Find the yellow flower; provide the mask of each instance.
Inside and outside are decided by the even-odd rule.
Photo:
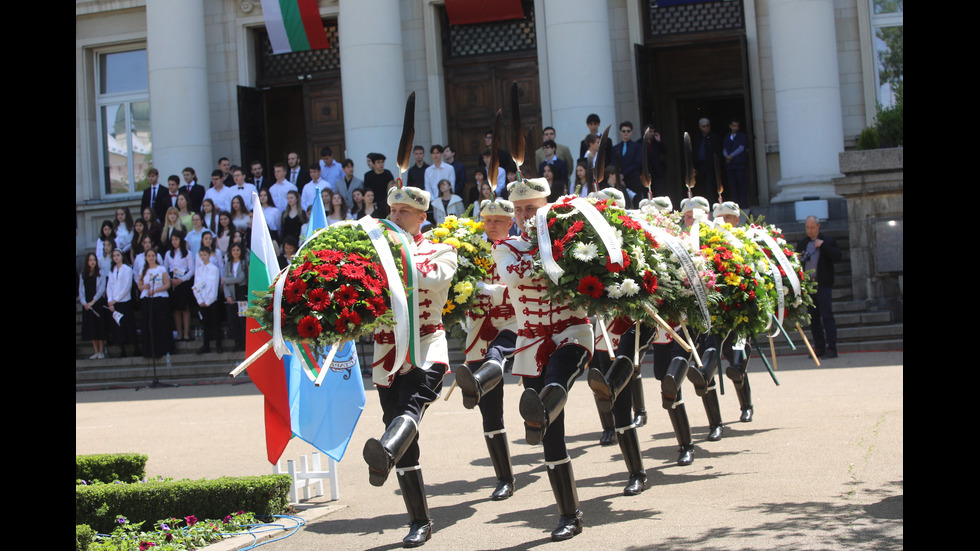
[[[450,237],[446,239],[445,238],[444,243],[445,243],[457,248],[461,246],[461,242],[456,238],[454,237]]]
[[[462,247],[467,253],[474,254],[478,251],[477,250],[474,246],[469,243],[462,243]]]
[[[730,273],[725,276],[725,282],[730,285],[737,286],[741,283],[741,277],[731,273]]]
[[[442,312],[443,315],[446,315],[450,313],[454,310],[455,306],[455,305],[451,300],[447,300]]]
[[[450,235],[450,232],[447,228],[439,227],[433,230],[433,235],[438,238],[442,239]]]

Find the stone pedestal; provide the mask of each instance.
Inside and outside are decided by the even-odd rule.
[[[853,295],[855,300],[864,300],[870,310],[891,310],[895,321],[902,321],[904,289],[903,240],[904,196],[903,183],[903,148],[850,151],[839,154],[840,171],[845,176],[833,180],[835,193],[847,199]]]

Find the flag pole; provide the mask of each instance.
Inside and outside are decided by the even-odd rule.
[[[229,373],[229,377],[235,377],[260,358],[264,354],[270,350],[272,346],[272,341],[269,340],[254,352]]]

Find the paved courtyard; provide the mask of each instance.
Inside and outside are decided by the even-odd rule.
[[[650,422],[638,430],[650,487],[638,497],[622,496],[627,477],[618,446],[600,447],[598,441],[601,430],[591,393],[583,377],[573,386],[566,410],[568,439],[586,530],[568,543],[550,543],[549,533],[557,525],[557,511],[539,448],[526,445],[517,403],[521,389],[513,376],[506,376],[505,409],[518,492],[502,503],[488,500],[494,481],[477,411],[463,409],[458,391],[430,407],[421,425],[421,460],[435,532],[426,550],[532,549],[536,548],[745,550],[752,549],[900,549],[904,548],[903,387],[903,352],[846,353],[817,367],[807,356],[780,356],[777,387],[756,358],[750,367],[756,414],[753,423],[738,423],[738,402],[729,380],[720,402],[727,425],[722,441],[705,442],[707,421],[700,401],[688,383],[684,394],[696,441],[695,463],[686,467],[675,466],[676,445],[665,410],[661,409],[658,384],[646,366],[643,379]],[[191,479],[271,473],[264,446],[262,397],[251,383],[214,385],[76,392],[76,453],[137,452],[148,454],[148,475]],[[266,550],[395,549],[407,531],[407,518],[394,474],[382,488],[370,486],[361,453],[363,442],[384,432],[376,392],[369,388],[367,406],[340,467],[340,499],[316,498],[297,507],[307,524],[295,535],[261,547]],[[281,461],[310,454],[315,448],[294,437]],[[252,540],[225,545],[226,549],[242,548]],[[444,397],[454,379],[449,375],[443,393]]]

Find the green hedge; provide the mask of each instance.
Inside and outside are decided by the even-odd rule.
[[[95,532],[92,528],[87,525],[81,524],[83,525],[76,525],[76,551],[86,551],[89,547],[93,540]]]
[[[108,483],[117,481],[124,482],[134,482],[142,480],[146,475],[146,465],[148,458],[145,454],[131,453],[112,454],[76,455],[76,480],[97,481]]]
[[[260,515],[282,514],[288,507],[288,494],[291,482],[288,474],[251,477],[227,477],[211,480],[117,484],[76,485],[76,524],[88,524],[99,533],[109,533],[115,528],[117,516],[124,516],[132,523],[146,522],[144,528],[151,527],[158,520],[172,517],[181,518],[192,515],[200,519],[221,518],[235,511],[244,510]]]

